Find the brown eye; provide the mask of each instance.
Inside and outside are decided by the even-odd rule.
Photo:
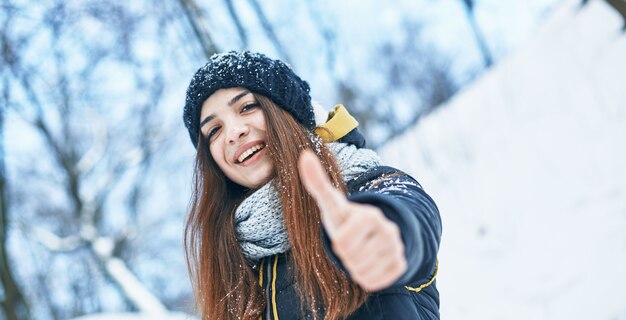
[[[213,128],[212,128],[207,135],[207,139],[211,139],[219,130],[222,127],[217,126]]]
[[[253,109],[259,107],[259,104],[257,103],[249,103],[251,104],[244,105],[241,110],[241,112],[245,112]]]

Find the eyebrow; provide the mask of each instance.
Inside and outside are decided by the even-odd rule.
[[[234,104],[242,98],[247,95],[251,93],[250,92],[249,90],[246,90],[242,92],[233,97],[228,103],[228,106],[232,106]],[[200,124],[200,128],[201,128],[207,123],[215,118],[215,115],[211,114],[204,119],[202,121]]]

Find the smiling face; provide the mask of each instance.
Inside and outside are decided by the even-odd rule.
[[[267,152],[266,145],[266,123],[263,111],[251,92],[244,88],[229,88],[215,91],[202,105],[200,120],[201,134],[206,137],[212,157],[222,171],[231,181],[248,188],[255,188],[267,182],[271,177],[273,170],[273,164]]]

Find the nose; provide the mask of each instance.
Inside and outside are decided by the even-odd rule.
[[[248,135],[249,131],[249,127],[246,125],[242,123],[238,123],[231,126],[231,127],[228,133],[228,141],[231,145],[232,144],[236,142],[242,138]]]

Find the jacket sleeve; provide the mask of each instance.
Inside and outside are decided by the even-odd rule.
[[[416,180],[404,173],[389,167],[380,167],[354,181],[348,188],[355,190],[347,197],[350,201],[377,206],[382,210],[386,217],[398,225],[404,245],[407,262],[407,271],[398,279],[394,285],[406,285],[416,281],[430,279],[435,269],[442,230],[441,220],[438,209],[432,198],[427,194]],[[331,250],[327,247],[334,261],[344,268]],[[328,247],[331,242],[327,242]]]

